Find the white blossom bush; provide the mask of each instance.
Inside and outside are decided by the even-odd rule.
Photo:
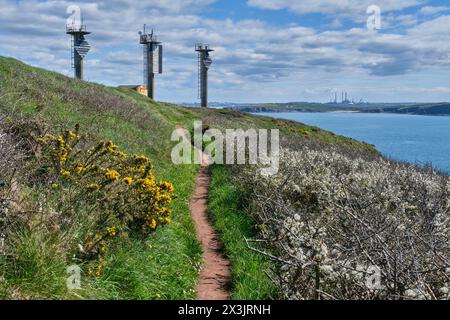
[[[342,148],[304,146],[296,151],[282,148],[279,175],[267,177],[258,174],[255,168],[239,169],[239,181],[251,192],[248,196],[254,216],[259,226],[261,237],[258,241],[266,244],[266,254],[277,262],[272,278],[277,285],[283,298],[290,299],[448,299],[450,282],[449,245],[450,223],[450,181],[448,176],[440,174],[431,169],[421,169],[412,165],[389,161],[380,157],[367,158],[342,152]]]

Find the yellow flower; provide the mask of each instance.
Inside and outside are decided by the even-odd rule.
[[[100,278],[101,275],[103,270],[103,267],[100,263],[97,267],[95,274],[96,277],[99,278]]]
[[[68,134],[70,140],[75,140],[77,137],[77,135],[71,131],[69,131]]]
[[[146,165],[150,163],[150,159],[148,157],[144,156],[135,156],[134,159],[136,164],[139,165]]]
[[[107,227],[106,230],[109,236],[113,237],[116,236],[117,232],[117,228],[115,227]]]
[[[149,191],[152,190],[153,187],[155,187],[155,181],[151,179],[146,178],[148,179],[144,179],[141,186],[143,190]]]
[[[149,220],[151,221],[147,221],[147,224],[149,228],[154,230],[155,228],[156,230],[157,225],[157,221],[154,219]]]
[[[106,176],[109,180],[114,181],[118,181],[120,177],[120,174],[115,170],[109,170],[106,172]]]
[[[100,150],[105,146],[105,142],[104,141],[100,141],[97,145],[94,150],[94,152],[96,152]]]
[[[90,191],[95,191],[100,189],[100,186],[97,184],[89,184],[91,185],[87,185],[86,188]]]
[[[169,192],[173,192],[174,191],[174,187],[173,184],[170,183],[165,181],[160,181],[159,186],[160,184],[160,188]]]
[[[66,177],[66,178],[70,176],[72,174],[70,172],[65,170],[61,170],[61,173],[62,177]]]
[[[125,177],[127,178],[123,178],[125,179],[123,180],[126,184],[131,185],[133,183],[133,179],[130,177]]]
[[[114,145],[112,141],[108,141],[106,144],[106,146],[105,146],[108,152],[112,153],[118,149],[118,146]]]
[[[79,174],[81,174],[85,169],[84,170],[83,166],[80,166],[80,165],[76,167],[75,171]]]

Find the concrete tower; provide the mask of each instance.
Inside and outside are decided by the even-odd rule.
[[[154,99],[155,97],[155,74],[162,74],[162,67],[163,47],[154,34],[152,29],[150,34],[146,34],[146,27],[144,24],[144,28],[143,32],[139,32],[140,38],[140,42],[144,47],[143,51],[144,61],[144,85],[146,86],[149,98]]]
[[[74,70],[74,76],[78,79],[83,80],[84,76],[83,61],[85,57],[90,50],[90,44],[86,41],[85,36],[91,33],[86,30],[86,25],[73,23],[72,25],[66,25],[66,34],[72,35],[71,42],[71,53],[72,67]]]
[[[198,87],[199,85],[199,96],[201,100],[201,107],[206,108],[208,107],[208,71],[212,63],[212,60],[209,53],[215,50],[210,49],[209,45],[197,44],[195,49],[198,54],[199,76]]]

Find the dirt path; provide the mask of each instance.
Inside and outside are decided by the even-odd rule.
[[[203,154],[201,168],[196,180],[195,190],[190,203],[190,210],[195,226],[197,237],[201,244],[203,252],[203,267],[200,273],[197,289],[197,300],[227,300],[230,298],[229,287],[231,282],[230,263],[222,254],[223,246],[218,238],[217,234],[209,221],[207,211],[208,194],[211,181],[209,170],[209,157]],[[179,131],[184,128],[178,127]]]

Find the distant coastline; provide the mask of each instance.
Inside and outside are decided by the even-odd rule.
[[[225,107],[225,109],[237,110],[250,113],[276,113],[283,112],[287,113],[296,112],[310,113],[341,112],[364,113],[390,113],[410,115],[446,116],[450,116],[450,103],[412,103],[396,104],[370,103],[350,105],[332,104],[309,103],[301,102],[294,102],[292,103],[270,104],[261,104],[238,106]]]
[[[271,113],[253,113],[253,115],[259,115],[265,118],[283,119],[314,126],[320,129],[374,145],[378,151],[389,158],[404,161],[421,166],[431,166],[450,175],[450,160],[448,156],[450,152],[450,116],[415,115],[390,113],[371,113],[348,111],[334,111],[332,112],[310,113],[289,112]]]

